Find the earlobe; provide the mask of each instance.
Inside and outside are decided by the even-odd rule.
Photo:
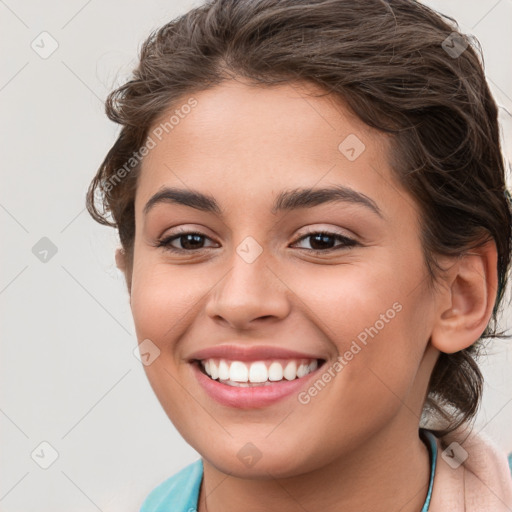
[[[492,314],[497,292],[497,251],[495,242],[492,240],[479,247],[461,255],[449,271],[448,286],[444,288],[438,293],[439,307],[431,337],[431,344],[440,351],[446,353],[453,353],[465,349],[477,341],[484,331]]]
[[[122,247],[116,248],[115,256],[116,266],[123,272],[129,295],[130,295],[130,304],[131,302],[131,264],[129,268],[128,264],[127,257],[126,253]]]
[[[123,248],[117,248],[115,253],[115,257],[116,265],[123,273],[126,273],[126,255]]]

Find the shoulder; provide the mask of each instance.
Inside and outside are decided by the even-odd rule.
[[[203,473],[203,469],[202,460],[200,459],[185,467],[177,473],[164,481],[151,491],[144,501],[139,512],[162,512],[171,510],[174,512],[189,512],[189,510],[196,510]]]
[[[500,450],[494,442],[485,434],[471,431],[468,427],[462,427],[442,438],[437,438],[438,454],[432,498],[432,512],[436,512],[445,510],[475,512],[495,512],[512,510],[512,477],[506,454]]]

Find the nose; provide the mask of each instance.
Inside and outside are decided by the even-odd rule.
[[[206,314],[214,321],[237,330],[250,330],[256,327],[261,327],[263,323],[274,323],[284,319],[290,313],[290,290],[279,272],[270,267],[275,267],[263,253],[251,262],[247,261],[237,253],[234,253],[230,267],[226,274],[213,289],[206,304]]]

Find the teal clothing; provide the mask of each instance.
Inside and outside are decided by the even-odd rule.
[[[420,434],[426,443],[429,449],[431,470],[430,475],[429,486],[426,499],[422,508],[420,512],[428,512],[430,504],[433,489],[433,485],[437,460],[437,448],[436,439],[434,435],[429,431],[425,429],[420,429]]]
[[[197,512],[199,492],[203,474],[203,469],[202,460],[200,459],[185,467],[173,476],[169,478],[153,489],[143,503],[140,512]]]
[[[153,489],[143,503],[140,512],[197,512],[199,494],[203,473],[203,467],[202,460],[199,459],[184,468],[176,474],[169,478]],[[430,455],[431,469],[429,487],[426,500],[420,512],[428,512],[432,492],[437,456],[437,448],[435,436],[428,430],[420,429],[420,433],[424,441],[429,448]]]

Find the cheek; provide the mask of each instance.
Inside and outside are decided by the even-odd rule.
[[[373,335],[377,335],[390,330],[389,326],[397,322],[404,305],[404,282],[397,278],[393,268],[387,264],[375,262],[369,265],[357,262],[337,266],[311,268],[308,273],[298,273],[287,275],[287,281],[301,302],[307,306],[304,310],[305,314],[322,329],[325,337],[334,343],[340,354],[349,349],[352,341],[358,339],[363,343]]]
[[[191,275],[178,266],[171,268],[166,264],[158,264],[139,266],[133,277],[131,295],[131,308],[139,341],[143,338],[149,338],[159,346],[180,335],[181,325],[185,326],[196,312],[207,285],[202,286],[203,279]]]
[[[195,309],[201,296],[200,290],[194,290],[194,282],[178,267],[171,270],[168,265],[156,263],[141,264],[140,259],[133,276],[131,294],[131,306],[138,342],[149,339],[159,350],[158,356],[148,365],[142,367],[155,394],[169,418],[185,438],[192,429],[193,421],[189,414],[190,406],[190,396],[185,392],[180,382],[183,376],[181,372],[188,371],[187,365],[181,363],[173,345],[174,341],[180,338],[196,313]]]
[[[366,417],[369,411],[398,407],[413,383],[428,337],[429,300],[422,287],[414,288],[414,276],[420,275],[421,271],[415,262],[413,268],[403,264],[397,269],[399,263],[376,262],[370,267],[362,268],[355,265],[340,266],[336,273],[331,266],[330,273],[318,271],[297,283],[293,288],[308,307],[312,321],[316,322],[326,338],[331,342],[339,356],[339,365],[334,370],[332,393],[325,393],[318,401],[328,408],[332,406],[331,399],[335,398],[343,411],[351,410],[356,416]]]

